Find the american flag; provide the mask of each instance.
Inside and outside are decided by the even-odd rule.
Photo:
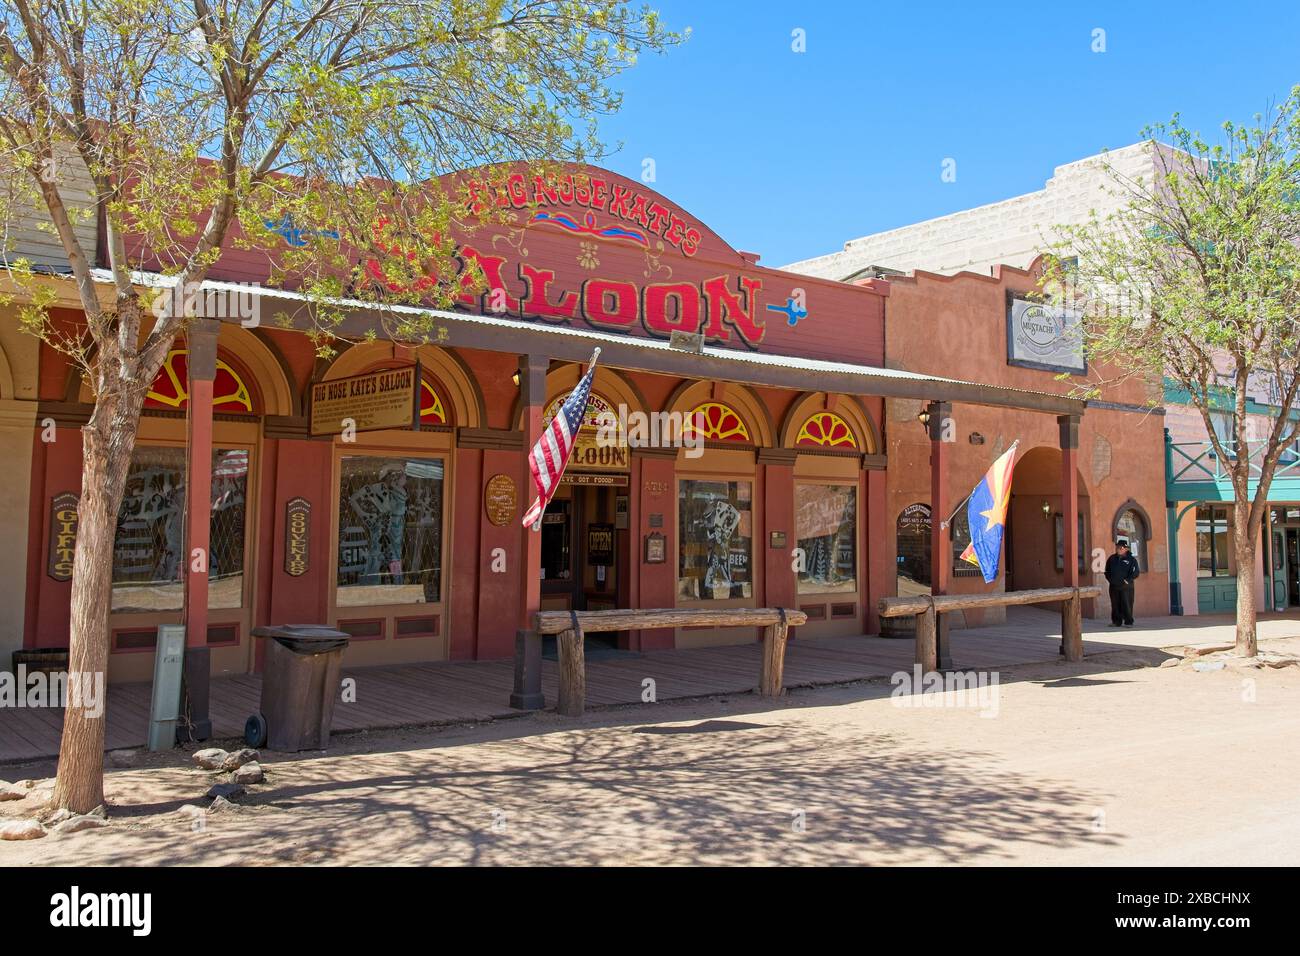
[[[536,531],[541,528],[541,519],[547,505],[553,496],[572,452],[585,415],[596,363],[600,352],[598,347],[592,355],[588,370],[543,431],[542,435],[533,448],[528,462],[537,497],[522,518],[522,523]]]

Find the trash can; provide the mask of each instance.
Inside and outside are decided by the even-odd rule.
[[[253,637],[269,638],[264,664],[260,712],[249,717],[245,727],[245,740],[251,747],[287,752],[325,748],[328,742],[334,708],[340,693],[340,670],[342,653],[351,639],[347,633],[319,625],[278,625],[254,628]]]

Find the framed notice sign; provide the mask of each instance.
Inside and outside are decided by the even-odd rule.
[[[310,430],[313,435],[341,434],[348,427],[355,431],[414,428],[418,422],[419,368],[416,364],[315,383],[312,387],[310,417]]]
[[[1008,293],[1007,330],[1008,364],[1049,371],[1085,374],[1087,369],[1083,346],[1083,331],[1080,312],[1058,305],[1031,301]]]

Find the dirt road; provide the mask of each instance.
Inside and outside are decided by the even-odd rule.
[[[1158,651],[1119,653],[1078,666],[1034,665],[1001,671],[995,695],[974,706],[899,706],[886,682],[795,692],[773,705],[748,696],[647,705],[591,714],[578,721],[540,715],[470,727],[361,735],[340,739],[328,755],[263,755],[268,779],[228,812],[191,814],[216,776],[191,767],[180,752],[160,758],[139,755],[108,774],[111,825],[106,829],[0,845],[0,864],[721,864],[1294,864],[1300,835],[1300,667],[1198,671]],[[32,816],[36,798],[0,804],[0,818]],[[0,769],[6,779],[49,775],[50,766]],[[1300,639],[1266,642],[1271,653],[1300,653]],[[954,702],[957,691],[927,700]]]

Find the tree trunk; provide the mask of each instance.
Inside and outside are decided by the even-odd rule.
[[[1257,613],[1255,568],[1256,542],[1247,528],[1234,533],[1237,576],[1237,598],[1235,652],[1238,656],[1253,657],[1257,655]]]
[[[82,431],[84,457],[71,590],[71,612],[69,642],[69,688],[75,676],[87,687],[86,681],[97,681],[106,692],[113,553],[118,515],[139,423],[144,390],[134,376],[121,375],[122,366],[114,357],[103,355],[98,376],[99,396],[93,416]],[[85,813],[103,804],[103,769],[106,714],[105,699],[99,698],[97,716],[88,711],[83,697],[69,693],[65,711],[53,805],[77,813]]]

